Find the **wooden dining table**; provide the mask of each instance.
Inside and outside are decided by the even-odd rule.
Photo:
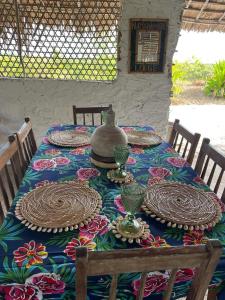
[[[219,239],[225,249],[225,212],[224,204],[213,194],[220,205],[224,215],[216,226],[203,231],[197,230],[188,231],[183,229],[169,227],[141,211],[137,215],[149,224],[150,233],[146,239],[136,243],[131,244],[115,237],[110,228],[110,224],[120,215],[124,215],[125,211],[121,201],[120,184],[112,183],[107,177],[107,170],[96,167],[90,162],[91,145],[74,148],[61,147],[49,143],[46,135],[43,139],[26,172],[18,192],[6,217],[0,228],[0,299],[34,299],[75,299],[76,247],[82,246],[87,247],[88,251],[105,251],[113,249],[169,247],[179,245],[195,245],[204,243],[210,238]],[[65,231],[58,233],[33,231],[22,224],[15,216],[15,207],[17,202],[28,192],[36,188],[52,182],[72,181],[74,180],[84,181],[101,195],[103,203],[100,213],[88,224],[72,231]],[[157,146],[144,148],[135,146],[130,146],[130,153],[127,163],[127,170],[132,173],[136,181],[146,186],[151,185],[162,180],[182,182],[203,190],[207,193],[211,193],[210,189],[201,179],[184,159],[179,156],[167,142],[163,142]],[[148,273],[144,294],[145,299],[160,299],[167,285],[168,275],[167,270]],[[117,299],[126,300],[134,300],[140,280],[140,273],[120,274],[118,284]],[[88,281],[88,299],[108,299],[110,282],[110,276],[90,277]],[[173,299],[177,299],[185,295],[194,274],[194,269],[179,269],[176,275],[175,284],[173,291]],[[217,290],[219,299],[224,299],[225,281],[225,253],[224,251],[215,272],[209,288]],[[92,133],[96,127],[91,126],[55,125],[48,129],[47,134],[55,130],[74,130]],[[154,130],[150,127],[127,126],[122,128],[127,132],[133,130],[147,131]]]

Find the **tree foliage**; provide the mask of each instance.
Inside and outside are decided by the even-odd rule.
[[[212,74],[213,70],[213,65],[209,64],[204,64],[198,59],[194,57],[190,60],[187,60],[183,62],[179,62],[175,61],[172,70],[172,76],[173,86],[172,90],[174,95],[178,95],[183,92],[182,85],[183,83],[187,82],[200,81],[205,81],[209,79]]]
[[[225,60],[221,61],[220,61],[213,66],[213,71],[212,75],[206,82],[206,84],[204,90],[206,94],[207,95],[217,97],[224,97],[225,99]]]

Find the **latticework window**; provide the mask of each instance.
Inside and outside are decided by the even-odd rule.
[[[117,75],[117,49],[118,23],[121,12],[121,7],[120,0],[82,0],[78,1],[74,0],[0,0],[0,77],[5,78],[9,77],[20,78],[41,78],[91,80],[114,80]]]

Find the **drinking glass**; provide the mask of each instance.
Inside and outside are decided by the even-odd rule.
[[[127,160],[129,156],[129,150],[128,146],[124,145],[118,145],[114,147],[114,155],[115,161],[118,167],[118,168],[115,173],[116,176],[121,178],[122,177],[126,177],[127,173],[125,167]]]
[[[121,186],[121,199],[124,207],[126,211],[126,216],[122,222],[121,220],[120,227],[121,231],[127,234],[136,234],[140,231],[141,225],[135,218],[135,214],[141,206],[143,203],[145,195],[146,189],[141,185],[135,182],[128,185],[125,185]]]

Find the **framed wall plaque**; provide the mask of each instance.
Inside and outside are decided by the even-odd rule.
[[[130,38],[129,69],[130,72],[145,72],[149,73],[156,72],[164,72],[164,67],[166,48],[167,29],[168,25],[168,20],[137,19],[130,19]]]

